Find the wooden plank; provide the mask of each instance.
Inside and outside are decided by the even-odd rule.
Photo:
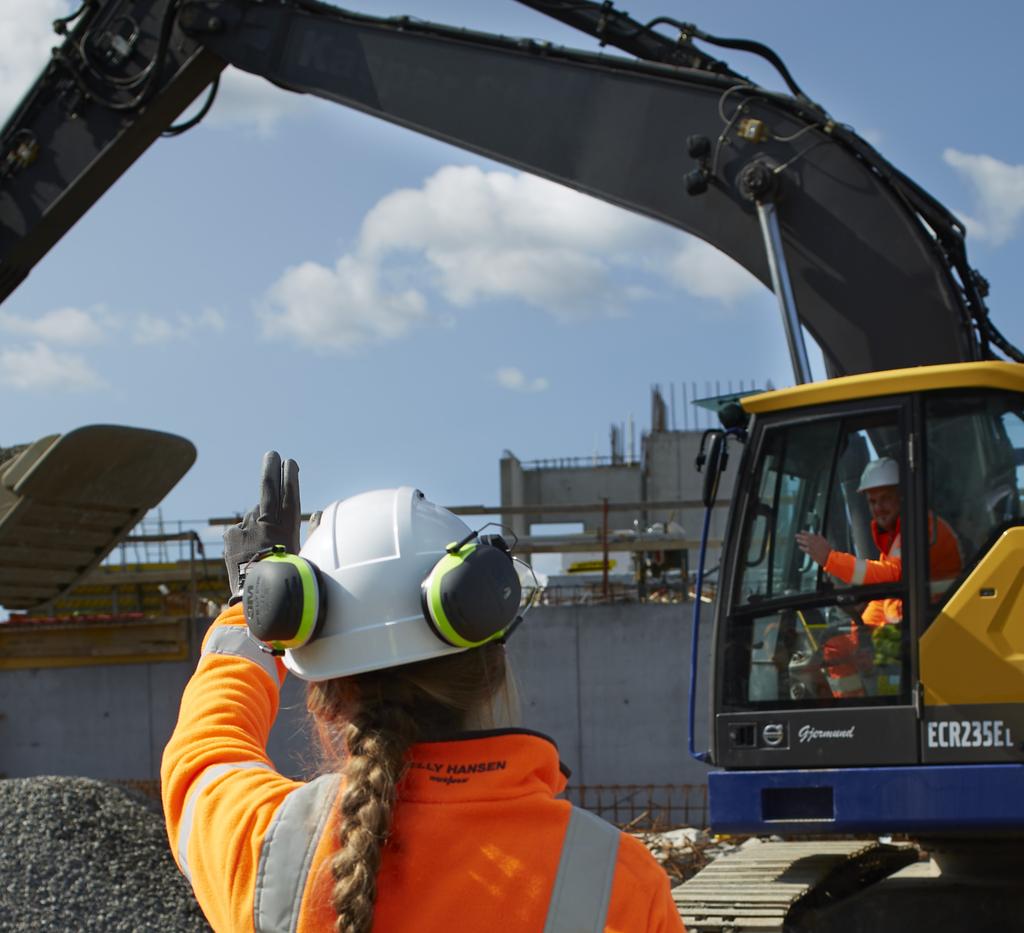
[[[9,567],[31,566],[44,567],[71,565],[86,565],[94,559],[96,552],[95,548],[83,548],[75,549],[67,547],[65,542],[64,546],[33,551],[31,561],[26,560],[26,549],[19,545],[0,545],[0,566]]]
[[[184,660],[188,657],[190,620],[174,619],[133,622],[73,623],[42,623],[18,625],[0,625],[0,669],[43,668],[102,664]]]
[[[34,605],[36,601],[43,599],[52,591],[52,587],[40,585],[23,584],[11,584],[0,587],[0,604],[9,609],[16,609],[26,606]]]
[[[0,587],[9,585],[17,587],[20,583],[29,584],[37,583],[49,585],[63,585],[72,581],[75,577],[74,569],[64,568],[12,567],[0,565]]]
[[[62,547],[74,550],[89,550],[95,556],[109,539],[111,531],[64,531],[50,527],[36,527],[29,525],[20,525],[15,529],[0,529],[3,533],[2,542],[24,549],[48,549],[52,546],[58,548]]]

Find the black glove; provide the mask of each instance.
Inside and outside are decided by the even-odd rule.
[[[289,553],[298,553],[301,516],[298,476],[299,467],[293,459],[282,461],[277,451],[269,451],[263,458],[259,504],[247,513],[240,523],[229,527],[224,534],[224,558],[231,588],[231,604],[241,599],[245,565],[259,552],[277,545],[283,545]]]

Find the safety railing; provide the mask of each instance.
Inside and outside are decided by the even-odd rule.
[[[634,831],[661,831],[685,826],[703,828],[708,825],[707,784],[648,785],[573,785],[566,789],[566,797],[577,806],[590,811],[619,826],[627,826]]]

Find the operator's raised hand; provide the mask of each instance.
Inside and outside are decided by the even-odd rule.
[[[795,537],[798,547],[815,562],[822,566],[826,563],[832,550],[831,546],[826,538],[819,534],[812,532],[802,531],[796,533]]]
[[[224,534],[224,558],[231,588],[231,604],[241,600],[244,568],[257,553],[277,545],[282,545],[291,553],[298,553],[301,512],[297,463],[290,459],[283,461],[277,451],[269,451],[263,457],[259,503],[245,515],[241,522],[228,528]]]

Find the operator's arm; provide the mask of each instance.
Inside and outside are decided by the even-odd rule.
[[[902,563],[900,557],[884,556],[877,560],[856,557],[851,554],[832,550],[822,568],[828,573],[846,583],[856,585],[898,582],[902,575]]]
[[[799,548],[820,565],[827,573],[848,584],[858,585],[897,582],[902,578],[902,568],[901,557],[897,554],[884,555],[878,560],[859,558],[851,554],[834,550],[826,539],[821,535],[809,532],[798,532],[795,537]]]
[[[197,670],[184,690],[178,722],[162,758],[161,781],[164,814],[172,851],[181,871],[190,881],[200,905],[215,930],[253,930],[253,900],[261,847],[274,814],[289,792],[301,785],[275,772],[265,746],[279,707],[279,687],[285,677],[282,662],[261,651],[247,633],[240,603],[223,612],[206,636]]]

